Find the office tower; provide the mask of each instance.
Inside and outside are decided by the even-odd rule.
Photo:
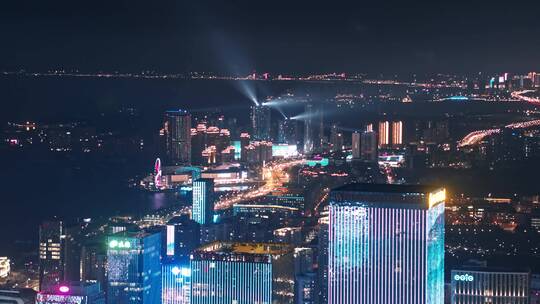
[[[377,149],[377,136],[375,132],[371,131],[366,131],[361,134],[360,143],[360,158],[365,161],[376,162],[378,154]]]
[[[199,248],[193,253],[191,263],[192,295],[191,304],[230,303],[244,304],[253,303],[294,303],[294,281],[293,248],[287,245],[277,244],[215,242]]]
[[[392,146],[394,147],[398,147],[402,145],[403,143],[403,126],[402,121],[395,121],[393,122],[392,123]]]
[[[278,127],[278,142],[290,145],[296,145],[299,143],[298,136],[298,125],[296,120],[292,120],[288,118],[284,118],[286,119],[281,120]]]
[[[304,154],[308,154],[321,149],[322,147],[324,136],[323,111],[321,106],[317,106],[309,102],[305,107],[304,137]]]
[[[390,143],[390,125],[388,121],[381,121],[383,122],[379,122],[379,141],[378,146],[381,147],[385,147],[389,145]]]
[[[164,133],[166,141],[166,152],[169,163],[176,164],[191,164],[191,116],[186,110],[173,110],[165,112]]]
[[[159,303],[166,304],[191,304],[191,271],[189,261],[187,264],[175,263],[167,263],[163,265],[162,272],[162,301]]]
[[[361,155],[360,144],[361,143],[360,138],[360,133],[356,132],[353,132],[352,135],[352,155],[353,159],[360,159]]]
[[[164,260],[177,263],[184,265],[189,265],[190,255],[191,251],[198,247],[200,244],[200,225],[196,222],[190,219],[186,214],[182,216],[176,216],[169,220],[166,226],[166,247]]]
[[[206,123],[199,123],[196,127],[191,129],[191,151],[192,164],[197,165],[204,165],[204,160],[202,156],[202,152],[206,147]]]
[[[329,228],[329,219],[327,214],[319,219],[318,223],[319,227],[318,236],[318,252],[317,261],[318,267],[317,271],[318,277],[317,283],[318,297],[318,303],[328,303],[328,262]]]
[[[328,303],[365,303],[376,304],[399,303],[425,303],[442,304],[444,300],[444,212],[445,190],[428,186],[373,184],[351,184],[331,191],[329,213],[329,258]]]
[[[107,260],[107,247],[102,245],[107,241],[102,237],[87,240],[83,245],[81,251],[81,281],[98,281],[105,290],[107,286],[106,272]]]
[[[107,264],[108,284],[107,293],[108,303],[123,304],[136,304],[161,303],[161,269],[160,254],[162,246],[161,239],[161,233],[139,232],[121,232],[107,237]]]
[[[501,303],[524,304],[529,304],[530,288],[530,272],[526,270],[521,270],[479,267],[465,267],[451,271],[451,304],[458,304],[463,303],[472,304]]]
[[[252,135],[254,140],[271,140],[271,114],[270,107],[262,105],[255,105],[251,107],[251,119]]]
[[[316,273],[310,272],[311,273],[306,273],[296,276],[295,285],[296,290],[295,293],[295,304],[313,304],[317,303],[317,277]]]
[[[63,256],[62,249],[63,227],[63,223],[60,221],[46,221],[41,224],[39,228],[39,286],[40,290],[51,285],[55,285],[63,279]]]
[[[63,282],[65,283],[50,286],[38,293],[36,299],[36,304],[56,304],[61,303],[72,304],[105,304],[105,295],[98,282],[87,282],[75,281],[73,282]]]
[[[240,142],[241,150],[240,148],[241,157],[241,161],[243,162],[247,162],[247,152],[246,148],[250,143],[250,135],[247,133],[241,133],[240,138]]]
[[[7,278],[11,270],[10,264],[10,260],[6,257],[0,257],[0,279]]]
[[[214,195],[214,183],[213,179],[204,178],[200,178],[200,179],[193,181],[192,192],[192,219],[196,222],[202,225],[209,224],[213,223]]]

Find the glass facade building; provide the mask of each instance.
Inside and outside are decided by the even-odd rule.
[[[191,304],[246,304],[294,303],[294,259],[292,247],[287,245],[248,243],[250,244],[217,242],[201,247],[193,253],[191,264],[192,285]]]
[[[172,110],[165,112],[164,123],[164,129],[163,127],[165,138],[166,150],[168,161],[173,164],[191,164],[191,116],[186,110]]]
[[[417,303],[442,304],[444,300],[444,210],[445,190],[431,187],[398,185],[351,184],[332,191],[329,210],[328,303],[366,303],[375,304],[398,303]]]
[[[214,196],[214,179],[202,178],[197,180],[193,181],[192,194],[192,219],[196,222],[202,225],[209,224],[213,223]]]
[[[161,303],[161,267],[160,254],[162,246],[161,239],[161,233],[133,232],[121,232],[108,237],[107,244],[107,260],[108,286],[107,290],[108,296],[108,303],[123,304],[146,304]]]
[[[191,271],[189,263],[185,264],[164,264],[162,270],[162,304],[190,304],[191,294]]]
[[[494,304],[528,304],[530,295],[530,273],[527,271],[517,271],[505,269],[498,269],[466,267],[458,270],[452,270],[451,275],[451,304],[483,304],[487,303]]]
[[[251,108],[251,116],[252,136],[253,140],[271,140],[271,112],[269,106],[261,105],[253,105]]]
[[[39,286],[40,290],[56,284],[63,280],[63,242],[64,226],[61,221],[47,221],[42,223],[39,228]]]

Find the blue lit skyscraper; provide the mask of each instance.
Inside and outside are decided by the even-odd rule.
[[[359,303],[382,304],[390,303],[439,304],[444,303],[444,210],[445,190],[426,186],[397,185],[352,184],[334,190],[331,195],[329,212],[329,269],[328,303]]]
[[[148,304],[161,303],[161,264],[160,260],[161,242],[161,233],[133,232],[121,232],[108,237],[107,242],[107,256],[108,260],[107,264],[108,282],[108,303],[123,304]]]
[[[280,244],[236,243],[215,242],[201,247],[193,253],[191,264],[191,275],[192,283],[191,304],[247,304],[258,303],[262,304],[279,303],[293,303],[295,290],[294,279],[294,254],[292,246]]]
[[[172,263],[170,264],[164,264],[162,269],[162,304],[190,304],[191,284],[191,271],[189,263],[185,264]]]
[[[193,201],[192,212],[192,219],[196,222],[202,225],[211,224],[213,219],[214,197],[214,183],[213,179],[202,178],[197,180],[193,181],[192,194]]]

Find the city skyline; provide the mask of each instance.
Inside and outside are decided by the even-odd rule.
[[[42,1],[31,0],[0,3],[0,169],[0,302],[31,304],[401,304],[540,304],[540,74],[540,24],[537,17],[540,3],[389,1],[372,3],[305,1],[286,2],[220,1]]]

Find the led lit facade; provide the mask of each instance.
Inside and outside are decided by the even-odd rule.
[[[382,121],[384,122],[379,122],[379,147],[381,147],[386,146],[390,144],[390,125],[388,121]]]
[[[399,146],[403,144],[403,125],[402,121],[396,121],[392,122],[392,145],[395,146]]]
[[[164,131],[168,161],[173,164],[190,164],[191,160],[191,116],[186,110],[173,110],[165,112],[164,127]]]
[[[196,222],[202,225],[209,224],[213,222],[214,194],[214,183],[213,179],[201,178],[193,182],[192,193],[193,202],[192,213],[192,219]]]
[[[122,232],[108,237],[107,242],[107,260],[108,286],[107,290],[108,298],[108,303],[122,304],[126,303],[135,304],[161,303],[161,267],[160,254],[162,245],[160,233],[154,233],[138,232],[134,233]]]
[[[186,264],[179,264],[175,263],[169,264],[164,264],[162,270],[162,304],[190,304],[191,284],[191,271],[189,262]]]
[[[421,186],[358,184],[352,184],[334,190],[331,194],[329,213],[328,303],[361,303],[380,304],[395,303],[442,304],[444,300],[444,210],[445,190]]]
[[[269,106],[261,105],[253,105],[251,108],[251,116],[252,134],[254,140],[271,140],[271,112]]]
[[[46,288],[37,294],[35,304],[105,304],[105,297],[104,293],[101,289],[99,283],[95,282],[70,282],[57,285],[51,285]]]
[[[451,275],[451,304],[480,304],[491,303],[496,304],[500,303],[525,304],[529,304],[530,288],[530,273],[527,271],[517,271],[506,269],[472,268],[473,267],[456,270],[452,270]]]
[[[240,304],[257,303],[261,304],[280,303],[294,303],[294,259],[292,247],[280,244],[238,243],[231,243],[217,242],[201,247],[193,253],[191,263],[192,295],[191,304],[228,304],[233,303]]]

